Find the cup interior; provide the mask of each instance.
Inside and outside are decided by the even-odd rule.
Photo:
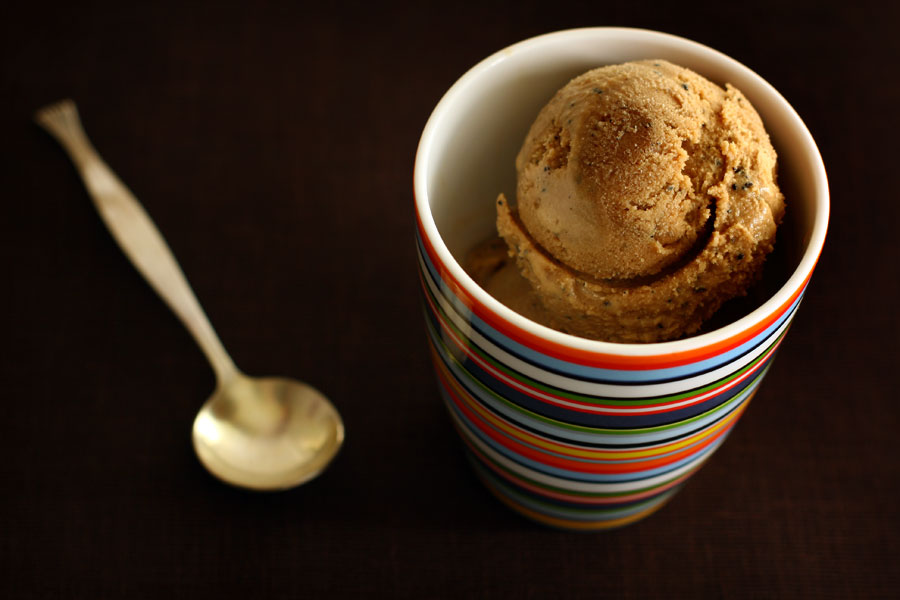
[[[461,265],[469,249],[495,232],[495,200],[501,191],[511,198],[515,195],[515,157],[534,118],[555,92],[576,75],[598,66],[642,59],[662,58],[693,70],[719,84],[731,83],[745,94],[760,114],[779,156],[778,177],[787,202],[786,218],[780,229],[766,288],[766,297],[745,319],[761,318],[807,281],[823,244],[828,215],[828,189],[821,157],[806,127],[787,101],[765,80],[736,61],[708,47],[675,36],[643,30],[611,28],[592,28],[558,32],[527,40],[500,51],[472,68],[448,91],[435,110],[424,131],[417,156],[414,181],[418,213],[428,236],[457,280],[478,298],[481,290],[463,271]],[[525,321],[489,297],[484,299],[492,309],[509,319]],[[529,321],[521,325],[540,332],[541,327]]]

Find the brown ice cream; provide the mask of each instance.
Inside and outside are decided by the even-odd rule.
[[[518,179],[516,201],[512,204],[501,194],[497,201],[497,229],[505,244],[492,242],[474,252],[468,266],[473,277],[498,299],[529,318],[559,330],[584,337],[619,342],[649,342],[669,340],[693,333],[727,300],[744,294],[758,277],[765,257],[773,248],[776,228],[784,214],[784,199],[776,183],[776,155],[757,113],[741,93],[728,84],[724,90],[693,72],[659,59],[597,68],[573,79],[552,98],[536,118],[516,159]]]

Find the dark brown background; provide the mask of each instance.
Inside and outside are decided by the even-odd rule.
[[[677,8],[675,2],[483,2],[468,5],[255,2],[136,5],[129,2],[8,5],[0,11],[3,158],[0,245],[5,269],[0,442],[0,596],[13,598],[241,597],[469,597],[860,598],[898,595],[898,361],[898,176],[898,15],[891,2],[715,4]],[[469,470],[438,398],[426,354],[413,248],[412,167],[419,135],[434,104],[459,75],[483,57],[513,42],[551,30],[590,25],[627,25],[668,31],[711,45],[743,62],[774,84],[803,116],[819,145],[829,172],[833,206],[829,239],[803,307],[761,391],[725,446],[664,510],[643,522],[609,534],[573,534],[544,529],[519,518],[488,496]],[[217,483],[198,465],[188,441],[192,417],[213,388],[213,375],[193,342],[126,261],[100,222],[74,170],[55,143],[29,121],[33,109],[68,95],[77,101],[94,144],[142,201],[162,229],[234,360],[249,373],[297,375],[328,393],[345,416],[349,441],[331,469],[308,487],[272,495],[245,493]]]

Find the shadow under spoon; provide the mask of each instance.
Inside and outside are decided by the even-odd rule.
[[[140,203],[99,156],[84,133],[74,102],[66,100],[37,111],[35,121],[56,138],[74,163],[101,217],[124,253],[185,326],[205,354],[216,374],[217,388],[196,416],[192,431],[193,445],[200,461],[213,475],[232,485],[258,490],[277,490],[290,488],[306,482],[320,474],[336,455],[344,440],[344,427],[339,413],[325,396],[305,383],[283,378],[256,378],[245,375],[235,366],[212,327],[164,239]]]

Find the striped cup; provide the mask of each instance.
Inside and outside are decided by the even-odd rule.
[[[414,173],[419,266],[430,350],[442,398],[479,477],[495,496],[521,514],[553,527],[588,530],[621,526],[643,518],[661,507],[723,442],[757,390],[795,314],[824,243],[829,209],[827,182],[821,157],[806,127],[784,98],[758,75],[717,51],[684,39],[652,31],[615,28],[587,28],[552,33],[521,42],[490,56],[462,76],[443,97],[428,120],[419,144]],[[691,69],[720,84],[732,83],[750,99],[763,119],[779,157],[779,181],[789,205],[776,247],[764,274],[766,295],[748,312],[711,331],[677,341],[649,344],[619,344],[588,340],[554,331],[520,316],[491,297],[464,272],[461,262],[470,248],[494,232],[494,202],[499,192],[515,193],[514,159],[532,120],[554,92],[574,76],[600,65],[660,57]]]

